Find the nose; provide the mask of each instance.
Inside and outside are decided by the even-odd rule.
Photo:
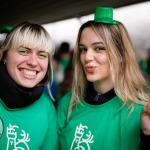
[[[94,54],[91,50],[87,50],[85,57],[85,61],[88,62],[92,61],[94,58]]]
[[[36,59],[38,59],[36,54],[32,53],[32,55],[31,53],[27,60],[27,62],[26,60],[27,64],[33,67],[37,66],[38,62],[38,60]]]

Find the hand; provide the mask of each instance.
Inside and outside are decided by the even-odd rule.
[[[142,130],[145,135],[150,135],[150,100],[145,107],[143,109],[141,113],[141,124]]]

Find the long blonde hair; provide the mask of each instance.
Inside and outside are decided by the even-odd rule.
[[[147,85],[144,77],[140,70],[134,50],[130,38],[126,29],[122,23],[120,23],[117,25],[113,25],[98,23],[93,21],[89,21],[85,23],[80,27],[76,43],[76,46],[74,50],[74,74],[72,88],[72,96],[69,111],[70,112],[72,108],[75,104],[80,103],[84,98],[84,96],[88,82],[84,73],[80,60],[80,53],[78,48],[79,41],[80,43],[80,38],[81,34],[84,29],[85,28],[90,27],[94,30],[96,34],[102,38],[105,44],[108,53],[110,64],[110,66],[114,88],[114,90],[117,96],[123,101],[124,105],[127,104],[131,104],[133,110],[134,107],[133,107],[135,103],[144,105],[149,100]]]

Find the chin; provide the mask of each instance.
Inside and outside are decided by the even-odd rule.
[[[34,86],[26,86],[26,88],[33,88],[37,85],[32,85]]]
[[[20,86],[26,88],[32,88],[36,86],[38,84],[30,83],[24,83],[26,82],[18,84]]]
[[[86,79],[90,82],[94,82],[98,80],[94,78],[92,78],[86,77],[88,78]]]

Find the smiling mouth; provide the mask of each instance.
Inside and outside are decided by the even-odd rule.
[[[34,71],[28,70],[24,69],[19,70],[25,75],[31,76],[35,76],[37,74],[36,71]]]

